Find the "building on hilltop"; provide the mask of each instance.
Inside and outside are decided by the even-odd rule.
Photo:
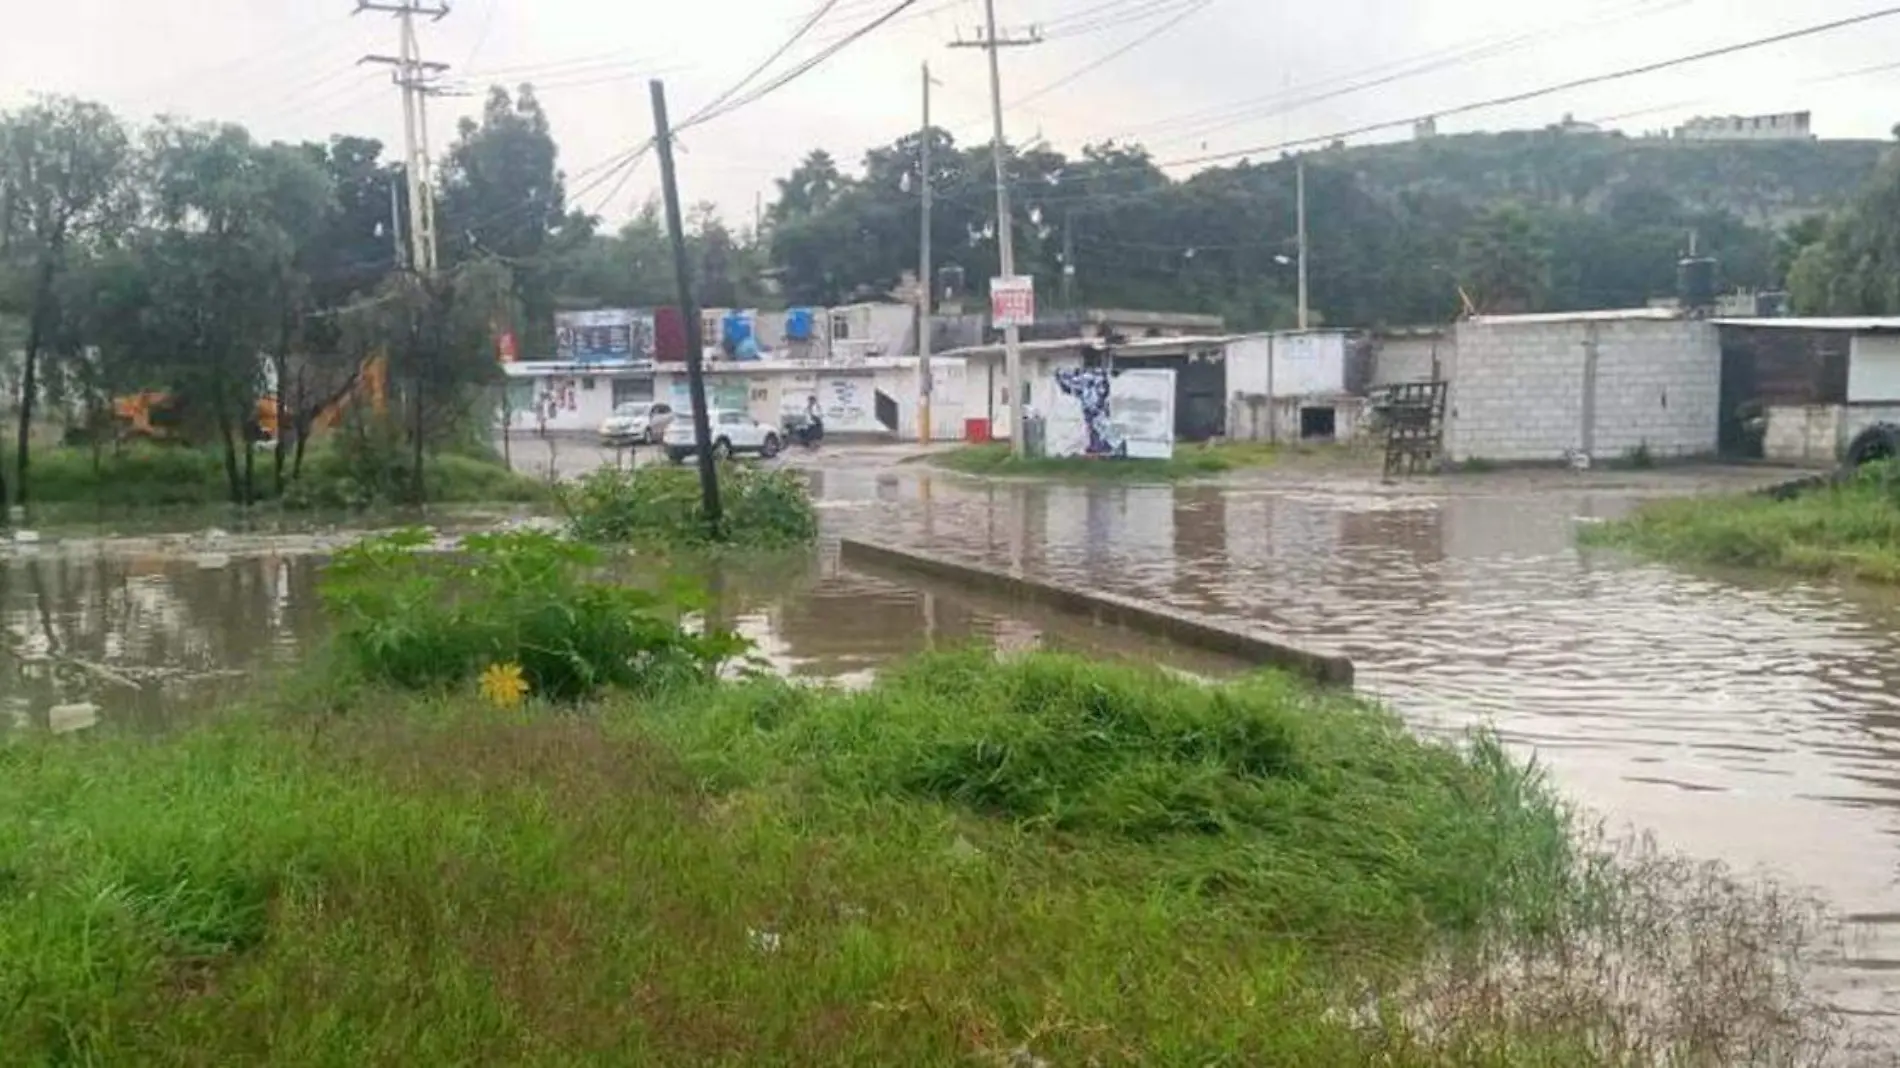
[[[1712,116],[1692,118],[1675,129],[1675,139],[1689,141],[1728,141],[1815,140],[1811,127],[1811,113],[1807,111],[1780,114],[1748,116]]]

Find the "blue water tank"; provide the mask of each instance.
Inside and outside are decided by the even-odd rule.
[[[753,337],[753,327],[750,317],[742,311],[728,311],[722,319],[722,346],[729,352],[735,352]]]
[[[786,314],[784,335],[787,341],[801,342],[810,341],[814,338],[815,311],[808,307],[795,307],[788,310]]]

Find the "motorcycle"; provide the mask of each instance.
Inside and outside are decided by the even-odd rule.
[[[818,448],[824,437],[824,427],[822,419],[814,418],[804,413],[787,413],[782,420],[786,440],[805,449],[814,450]]]

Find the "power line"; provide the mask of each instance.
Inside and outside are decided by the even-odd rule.
[[[899,0],[895,4],[873,20],[864,24],[843,38],[761,86],[719,108],[702,110],[674,128],[674,134],[723,116],[753,103],[785,86],[888,23],[917,4],[920,0]]]
[[[743,77],[682,123],[681,128],[690,125],[696,120],[714,111],[775,63],[794,47],[836,6],[839,0],[826,0],[796,28],[793,34],[764,60],[753,68]]]
[[[1900,15],[1900,7],[1889,7],[1668,59],[1596,75],[1573,79],[1534,89],[1433,111],[1404,119],[1372,123],[1341,132],[1197,156],[1158,164],[1163,168],[1193,166],[1251,155],[1331,142],[1368,133],[1413,126],[1420,122],[1518,103],[1572,90],[1616,81],[1817,35]]]
[[[1525,32],[1487,37],[1367,69],[1359,73],[1370,77],[1353,82],[1358,75],[1348,74],[1300,87],[1293,87],[1260,97],[1173,120],[1143,124],[1141,130],[1171,127],[1173,135],[1157,143],[1168,144],[1200,138],[1216,131],[1291,112],[1315,104],[1443,70],[1504,55],[1558,33],[1584,30],[1594,23],[1604,25],[1629,17],[1648,16],[1683,6],[1694,0],[1667,0],[1657,7],[1657,0],[1641,0],[1606,18],[1564,22]],[[1295,91],[1318,90],[1295,96]]]
[[[1191,0],[1170,18],[1123,45],[1020,97],[1005,106],[1009,109],[1014,109],[1066,86],[1104,67],[1132,51],[1156,39],[1187,19],[1211,6],[1215,0]]]

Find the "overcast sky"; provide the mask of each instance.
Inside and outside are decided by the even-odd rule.
[[[1760,0],[1401,0],[995,0],[1005,27],[1049,26],[1047,42],[1003,54],[1006,103],[1083,69],[1088,73],[1005,112],[1008,136],[1018,142],[1040,135],[1063,150],[1108,137],[1143,140],[1165,161],[1334,133],[1871,11],[1878,0],[1816,0],[1806,6]],[[161,113],[243,122],[264,139],[313,139],[348,131],[400,144],[400,111],[386,72],[355,65],[362,53],[396,51],[396,22],[386,15],[350,15],[355,0],[11,0],[0,42],[0,107],[42,91],[100,99],[134,120]],[[651,134],[646,78],[663,73],[676,118],[712,98],[779,46],[822,0],[453,0],[450,17],[421,25],[424,53],[475,83],[537,81],[569,173],[580,172]],[[982,52],[944,47],[981,21],[982,0],[919,0],[904,14],[787,88],[686,136],[680,171],[687,200],[716,200],[735,223],[748,222],[755,200],[808,149],[823,146],[846,164],[917,126],[919,64],[929,60],[939,79],[936,120],[966,142],[988,139],[987,71]],[[1635,131],[1672,125],[1691,115],[1812,110],[1821,136],[1885,138],[1900,115],[1900,68],[1867,70],[1900,61],[1900,16],[1790,43],[1443,121],[1441,132],[1543,125],[1569,114]],[[898,0],[840,0],[778,70],[885,11]],[[648,160],[610,203],[604,186],[575,197],[577,205],[620,218],[657,189],[657,168]],[[437,100],[430,116],[438,155],[453,135],[455,116],[479,108],[479,97]],[[1423,67],[1431,69],[1354,93],[1336,90]]]

